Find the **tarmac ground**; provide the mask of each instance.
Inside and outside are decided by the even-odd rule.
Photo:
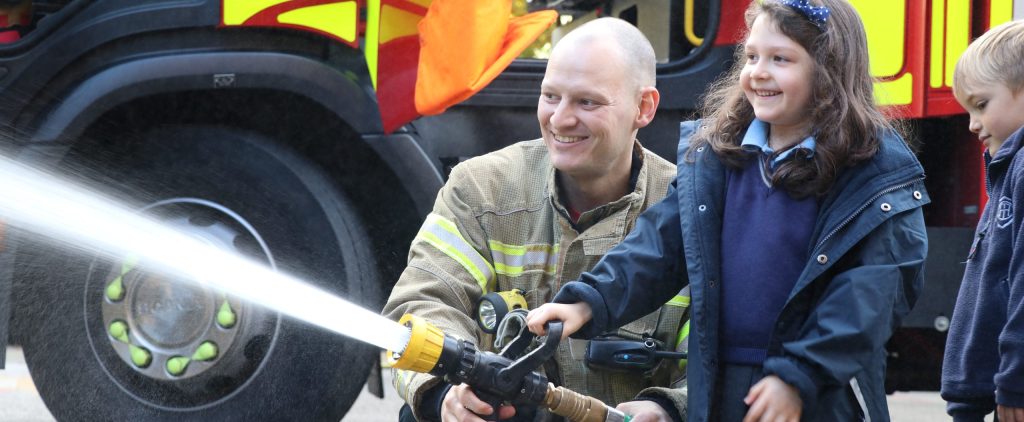
[[[23,422],[50,422],[54,421],[36,391],[20,348],[11,346],[7,348],[6,370],[0,370],[0,421]],[[944,412],[944,403],[936,392],[898,392],[888,397],[891,416],[894,422],[927,422],[952,420]],[[384,370],[385,398],[380,399],[364,390],[342,422],[396,422],[402,402],[391,386],[390,371]]]

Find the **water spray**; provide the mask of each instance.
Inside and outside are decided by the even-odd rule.
[[[466,383],[496,408],[503,402],[544,406],[554,413],[575,421],[592,422],[629,420],[625,415],[595,399],[550,384],[544,376],[534,371],[553,354],[561,334],[561,323],[552,324],[544,344],[519,359],[511,354],[501,355],[480,351],[470,342],[454,339],[424,321],[408,315],[397,323],[285,274],[219,248],[201,239],[185,234],[101,195],[0,156],[0,222],[79,248],[89,249],[115,259],[129,259],[153,271],[185,279],[366,343],[389,350],[395,367],[442,376],[452,384]],[[531,339],[521,336],[505,349],[523,351]]]
[[[202,239],[189,235],[109,199],[98,193],[63,181],[53,176],[0,156],[0,221],[81,249],[89,249],[105,255],[116,261],[133,261],[149,270],[188,280],[344,335],[387,349],[402,349],[408,338],[408,329],[376,314],[293,277],[218,247]]]

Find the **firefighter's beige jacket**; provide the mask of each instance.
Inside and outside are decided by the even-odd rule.
[[[522,289],[531,310],[547,302],[563,283],[576,280],[581,273],[593,267],[605,252],[620,242],[633,227],[640,212],[662,199],[675,175],[675,166],[636,144],[634,156],[642,150],[643,161],[634,191],[611,203],[583,213],[577,226],[583,230],[578,233],[567,219],[555,182],[555,174],[542,139],[519,143],[457,165],[439,193],[435,205],[412,244],[407,265],[384,308],[384,315],[396,320],[407,312],[422,317],[451,337],[473,341],[481,350],[493,350],[492,338],[481,331],[474,320],[477,300],[487,292]],[[644,388],[654,386],[667,387],[681,378],[676,361],[664,361],[653,377],[647,378],[635,373],[612,373],[588,369],[582,358],[586,341],[569,340],[561,342],[555,357],[559,374],[547,374],[572,390],[592,396],[612,405],[633,399]],[[673,300],[660,311],[652,314],[619,330],[621,336],[653,333],[670,348],[676,347],[685,308],[678,305],[684,300]],[[396,390],[412,407],[420,420],[419,407],[424,392],[442,380],[430,375],[397,370],[393,373]],[[685,408],[685,389],[655,388],[644,393],[669,396],[682,413]]]

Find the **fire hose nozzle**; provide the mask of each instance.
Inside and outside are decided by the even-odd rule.
[[[421,318],[406,314],[400,319],[400,323],[410,328],[410,338],[404,350],[388,352],[389,361],[394,368],[443,376],[446,382],[454,384],[466,383],[472,387],[479,397],[496,409],[503,403],[542,405],[554,413],[576,422],[628,422],[629,418],[621,412],[607,406],[601,401],[549,383],[545,376],[533,371],[554,354],[562,332],[562,322],[558,321],[549,323],[547,338],[540,346],[521,357],[509,349],[523,349],[531,338],[519,337],[503,351],[505,356],[478,350],[471,342],[451,338]],[[483,416],[488,420],[495,420],[496,414]]]
[[[429,373],[436,367],[444,348],[445,334],[438,329],[421,318],[410,314],[405,314],[398,322],[411,328],[410,338],[404,350],[397,352],[389,350],[387,355],[392,366],[399,369],[403,369],[423,373]]]

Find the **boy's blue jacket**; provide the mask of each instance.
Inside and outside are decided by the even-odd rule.
[[[942,376],[942,397],[950,402],[947,410],[958,420],[982,420],[983,415],[992,412],[996,404],[1013,407],[1024,407],[1024,265],[1022,251],[1024,247],[1024,210],[1024,129],[1020,129],[1008,138],[988,163],[986,172],[989,200],[980,219],[955,308],[946,346]]]
[[[889,420],[884,385],[886,354],[884,344],[915,302],[923,279],[922,270],[926,254],[926,231],[921,207],[929,201],[923,185],[924,170],[899,136],[886,136],[875,157],[841,173],[831,193],[821,201],[806,265],[776,322],[764,369],[798,388],[804,405],[803,420],[851,420],[866,411],[873,421]],[[629,236],[577,282],[567,283],[553,301],[561,303],[587,302],[593,310],[593,319],[574,336],[587,338],[633,320],[658,308],[689,282],[692,298],[688,372],[688,419],[706,422],[713,401],[719,362],[719,312],[743,312],[737,309],[720,310],[720,240],[726,168],[709,147],[696,148],[688,161],[689,139],[699,122],[682,123],[677,176],[666,199],[643,213]]]

